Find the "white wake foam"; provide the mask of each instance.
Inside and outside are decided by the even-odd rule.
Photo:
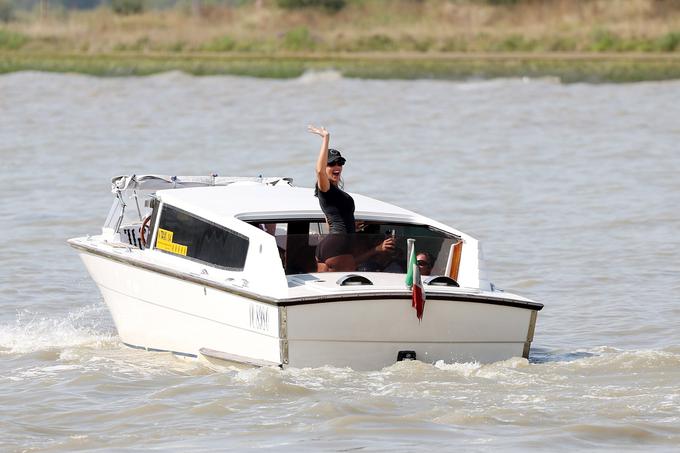
[[[327,70],[307,70],[296,80],[305,84],[311,84],[319,82],[325,82],[341,80],[343,77],[342,73],[336,70]]]
[[[0,324],[0,352],[5,354],[28,353],[47,350],[70,348],[81,346],[98,347],[115,340],[115,332],[101,320],[104,311],[103,307],[96,305],[91,305],[80,308],[61,317],[50,317],[43,314],[25,310],[19,311],[13,324]]]

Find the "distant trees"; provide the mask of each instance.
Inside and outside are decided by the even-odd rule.
[[[62,0],[63,6],[70,9],[91,9],[95,8],[101,4],[103,0]]]
[[[278,6],[285,9],[297,9],[309,7],[320,7],[333,12],[340,10],[346,6],[346,0],[277,0]]]
[[[485,0],[485,2],[491,5],[513,5],[519,3],[519,0]]]
[[[111,0],[111,8],[116,14],[125,15],[138,14],[144,11],[144,0]]]
[[[14,19],[14,11],[13,6],[11,0],[0,0],[0,22],[8,23]]]
[[[95,8],[102,4],[106,4],[110,0],[0,0],[0,3],[5,2],[10,3],[17,10],[30,10],[41,7],[53,7],[69,9],[90,9]]]

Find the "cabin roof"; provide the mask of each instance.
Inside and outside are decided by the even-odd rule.
[[[213,221],[219,222],[235,217],[242,220],[303,218],[308,217],[316,218],[323,217],[318,201],[311,188],[292,187],[288,185],[278,185],[274,186],[248,182],[222,186],[189,188],[178,190],[161,190],[156,193],[163,202]],[[425,222],[429,220],[413,212],[385,202],[350,192],[355,201],[356,208],[355,215],[366,220],[385,220],[410,222]]]

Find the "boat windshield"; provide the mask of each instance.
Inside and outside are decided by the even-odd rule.
[[[407,239],[414,239],[417,256],[423,275],[444,275],[450,257],[454,252],[453,245],[461,244],[459,237],[428,226],[378,222],[357,222],[357,233],[349,235],[329,234],[325,221],[257,221],[249,223],[275,236],[281,259],[287,275],[331,271],[344,271],[406,273],[407,264]]]

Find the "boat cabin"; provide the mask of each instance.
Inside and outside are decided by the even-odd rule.
[[[119,234],[120,240],[141,249],[148,249],[228,272],[278,267],[286,276],[321,272],[316,253],[319,246],[329,235],[327,224],[312,189],[293,187],[290,180],[285,178],[221,180],[212,178],[200,181],[153,176],[137,177],[135,181],[114,179],[116,199],[104,229],[105,234]],[[352,265],[344,271],[405,274],[407,265],[407,239],[414,239],[417,254],[425,264],[423,275],[445,275],[455,280],[459,279],[463,243],[472,239],[441,224],[396,206],[353,193],[356,205],[357,232],[340,239],[348,242]],[[381,250],[380,245],[388,238],[394,239],[389,250]]]

